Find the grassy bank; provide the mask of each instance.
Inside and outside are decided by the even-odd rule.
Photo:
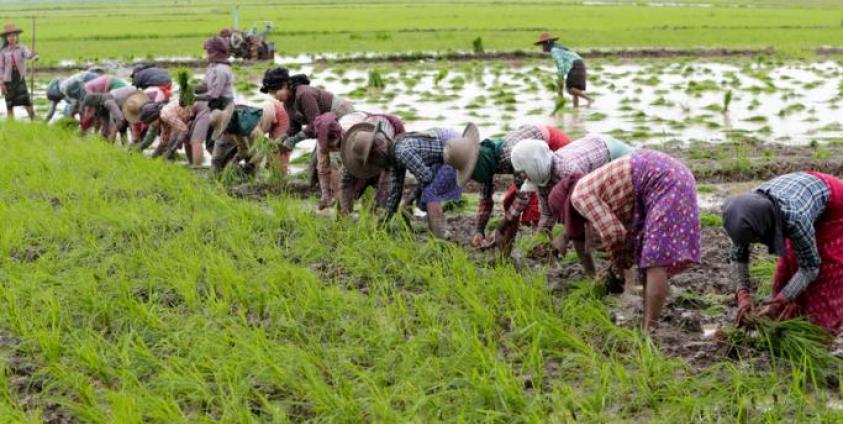
[[[246,26],[258,20],[272,20],[277,27],[273,37],[279,51],[285,54],[332,52],[387,52],[471,50],[473,39],[482,37],[485,49],[530,49],[539,32],[546,30],[562,35],[564,43],[576,49],[656,47],[681,48],[701,47],[758,48],[774,47],[786,55],[804,55],[823,45],[839,45],[843,35],[843,3],[839,0],[812,2],[747,1],[743,2],[682,2],[689,5],[663,7],[647,6],[645,2],[620,2],[610,5],[590,6],[572,2],[560,4],[541,1],[503,4],[492,0],[455,3],[430,2],[368,2],[351,4],[335,2],[304,3],[285,1],[254,3],[241,2],[241,25]],[[27,31],[23,36],[25,43],[31,36],[29,16],[38,16],[37,47],[47,64],[66,59],[130,58],[152,56],[200,56],[202,43],[205,38],[232,24],[230,1],[161,2],[124,1],[117,3],[16,3],[0,6],[0,10],[7,19],[15,21]]]
[[[92,139],[81,140],[59,129],[8,123],[0,128],[6,158],[0,163],[0,330],[0,349],[5,365],[0,390],[0,415],[7,421],[40,420],[63,415],[84,422],[226,422],[319,420],[337,422],[380,421],[603,421],[639,419],[665,422],[730,421],[832,420],[840,413],[827,407],[825,385],[798,363],[791,371],[767,372],[728,358],[700,373],[669,357],[637,332],[615,326],[598,291],[585,282],[568,282],[565,294],[549,292],[542,273],[518,274],[511,266],[479,270],[462,249],[436,242],[416,243],[414,235],[386,237],[365,214],[359,222],[336,222],[315,216],[306,204],[283,197],[252,203],[233,199],[204,178],[181,167],[130,154]]]

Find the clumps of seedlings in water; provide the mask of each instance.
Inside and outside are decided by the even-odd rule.
[[[732,101],[732,90],[728,90],[724,93],[722,109],[721,111],[726,114],[729,110],[729,107]]]
[[[781,117],[783,117],[799,112],[803,111],[807,108],[802,104],[791,104],[780,110],[778,114]]]
[[[659,97],[649,104],[652,106],[657,106],[670,107],[675,106],[673,102],[669,101],[664,97]]]
[[[448,68],[442,67],[434,77],[433,81],[435,86],[438,86],[440,82],[444,80],[448,76],[449,72]]]
[[[608,116],[604,113],[598,112],[594,112],[587,116],[587,121],[589,121],[596,122],[605,120]]]
[[[376,89],[380,90],[385,88],[385,83],[383,79],[379,70],[375,68],[369,71],[368,78],[367,87],[371,89]]]
[[[768,120],[766,116],[760,115],[756,115],[745,119],[746,122],[753,122],[758,123],[767,122]]]
[[[482,54],[486,51],[484,49],[482,37],[478,37],[472,41],[472,45],[473,51],[476,54]]]
[[[565,108],[566,104],[567,101],[565,96],[560,94],[561,95],[558,95],[556,100],[555,103],[553,111],[552,110],[551,115],[556,115],[561,112]]]

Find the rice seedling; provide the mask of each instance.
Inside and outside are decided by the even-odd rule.
[[[721,111],[726,114],[729,110],[729,107],[732,101],[732,94],[733,94],[732,90],[727,90],[724,94],[722,107]]]
[[[385,88],[385,84],[381,75],[380,71],[377,69],[373,69],[369,71],[368,78],[367,87],[372,89],[376,89],[380,90]]]
[[[485,50],[483,46],[483,41],[482,37],[476,37],[472,42],[472,48],[474,53],[477,54],[481,54],[485,52]]]

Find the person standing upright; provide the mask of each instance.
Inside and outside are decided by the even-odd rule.
[[[0,50],[0,70],[2,70],[3,83],[0,89],[5,100],[8,119],[14,119],[14,107],[19,106],[25,107],[31,120],[35,119],[33,104],[26,83],[26,62],[33,59],[37,59],[37,54],[24,45],[19,44],[19,35],[24,31],[13,24],[6,24],[2,32],[3,46]]]
[[[541,34],[539,40],[533,44],[542,46],[544,52],[550,53],[557,67],[559,80],[565,80],[565,89],[573,98],[574,107],[579,107],[579,98],[581,97],[587,100],[589,107],[594,99],[586,94],[586,82],[587,78],[586,67],[580,55],[557,42],[559,38],[546,32]]]

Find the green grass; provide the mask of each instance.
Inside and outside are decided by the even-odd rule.
[[[732,2],[714,2],[715,7],[643,7],[629,3],[607,6],[586,6],[566,2],[562,4],[540,1],[520,4],[483,0],[454,4],[432,0],[413,2],[402,0],[386,2],[369,0],[351,5],[332,1],[307,4],[284,0],[259,3],[212,1],[174,2],[156,0],[101,3],[62,2],[14,3],[0,6],[4,19],[14,21],[25,29],[23,39],[27,44],[31,38],[30,16],[38,16],[37,47],[46,64],[66,59],[142,58],[160,56],[202,56],[202,41],[232,23],[231,10],[233,4],[241,3],[241,26],[248,26],[259,20],[272,20],[277,28],[271,38],[281,53],[356,52],[473,51],[473,41],[481,38],[484,50],[536,50],[532,44],[540,32],[547,30],[564,36],[564,43],[576,49],[654,47],[686,48],[703,47],[757,48],[774,47],[786,55],[804,55],[823,45],[839,45],[843,34],[843,2],[836,0],[803,3],[755,0],[740,3],[759,7],[735,7]]]
[[[4,335],[0,353],[7,363],[28,364],[23,385],[11,367],[1,376],[0,416],[6,421],[42,421],[43,407],[54,404],[83,422],[245,422],[254,421],[403,422],[464,421],[505,422],[628,421],[699,422],[840,420],[840,412],[826,408],[827,391],[811,381],[810,373],[794,362],[792,372],[764,373],[727,360],[697,372],[679,360],[667,358],[641,333],[614,325],[600,292],[587,282],[568,282],[566,294],[552,293],[545,287],[544,271],[518,273],[512,266],[478,267],[464,250],[435,240],[420,244],[412,233],[379,231],[373,216],[337,221],[314,215],[310,205],[284,196],[255,203],[229,198],[221,187],[182,167],[146,158],[92,138],[81,140],[61,128],[9,123],[0,127],[5,156],[0,168],[0,268],[0,330]]]

